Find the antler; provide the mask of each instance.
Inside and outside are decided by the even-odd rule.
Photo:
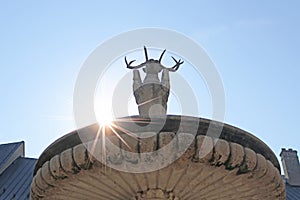
[[[136,61],[137,60],[133,60],[128,63],[126,56],[125,57],[125,61],[127,68],[132,69],[137,69],[142,67],[146,64],[148,60],[148,56],[146,46],[144,46],[144,50],[145,56],[146,61],[142,63],[139,65],[135,66],[131,66],[132,63]]]
[[[146,46],[144,46],[144,50],[146,61],[147,63],[148,59],[148,56]]]
[[[172,58],[175,62],[176,63],[173,67],[169,68],[167,68],[168,70],[174,72],[178,70],[180,66],[180,65],[184,63],[185,62],[180,60],[182,59],[180,59],[177,61],[172,55]]]
[[[136,61],[137,60],[133,60],[128,63],[126,56],[125,57],[125,61],[127,68],[132,69],[136,69],[140,68],[144,66],[145,62],[140,64],[140,65],[135,66],[131,66],[132,63]]]
[[[146,61],[136,66],[131,66],[132,63],[136,61],[137,60],[133,60],[128,63],[126,56],[125,57],[125,61],[127,68],[132,69],[137,69],[142,67],[145,66],[148,61],[152,61],[156,62],[161,63],[161,61],[165,52],[166,52],[166,49],[164,50],[160,56],[159,60],[154,60],[152,59],[148,60],[148,57],[147,50],[146,46],[144,46],[144,50],[145,56]],[[176,63],[173,67],[169,68],[165,67],[161,65],[161,67],[162,67],[169,70],[170,71],[174,72],[178,70],[180,66],[180,65],[184,63],[185,62],[180,60],[182,59],[180,59],[177,61],[172,55],[172,58],[175,62]]]
[[[166,48],[162,53],[159,59],[159,63],[161,63],[162,58],[165,52],[166,52]]]

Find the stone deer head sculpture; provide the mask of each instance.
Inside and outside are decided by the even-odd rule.
[[[138,105],[139,111],[140,116],[145,117],[160,117],[166,115],[167,107],[167,103],[169,95],[170,87],[169,76],[169,72],[176,72],[183,63],[180,58],[178,61],[173,57],[172,58],[175,62],[174,66],[170,68],[165,67],[160,63],[166,50],[164,50],[160,56],[159,60],[148,59],[148,55],[146,47],[144,47],[144,50],[146,61],[136,66],[132,66],[132,64],[135,60],[128,62],[125,56],[125,62],[128,69],[133,69],[133,89],[135,98]],[[140,67],[147,74],[142,82],[140,74],[138,70]],[[162,71],[161,81],[158,75]]]

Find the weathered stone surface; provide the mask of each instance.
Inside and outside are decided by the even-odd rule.
[[[170,200],[189,199],[251,199],[255,198],[274,199],[285,199],[284,185],[278,171],[271,162],[264,159],[264,157],[247,148],[240,152],[245,156],[237,155],[235,150],[240,149],[239,145],[229,143],[223,140],[218,140],[213,147],[213,156],[214,160],[208,159],[202,159],[202,162],[198,162],[193,155],[199,153],[200,146],[205,139],[212,142],[215,140],[202,136],[197,138],[197,149],[194,144],[186,153],[183,160],[175,162],[167,167],[154,172],[138,174],[122,172],[116,171],[110,168],[104,169],[99,165],[91,168],[81,169],[77,172],[72,169],[76,156],[79,163],[78,159],[84,159],[82,155],[77,156],[71,155],[75,152],[82,154],[84,151],[80,145],[76,146],[72,149],[65,151],[51,159],[50,163],[45,163],[42,168],[38,171],[34,179],[31,190],[33,199],[37,199],[43,196],[46,199],[62,199],[67,193],[69,198],[76,199],[133,199],[137,200],[160,199]],[[160,145],[169,144],[173,138],[172,133],[162,133],[160,136]],[[232,162],[231,166],[236,166],[234,169],[228,168],[226,162]],[[149,144],[152,149],[157,142],[150,142]],[[178,140],[184,140],[183,133]],[[133,148],[137,144],[133,141]],[[240,157],[244,157],[242,164]],[[232,148],[235,153],[231,154]],[[65,164],[60,164],[59,160]],[[183,166],[183,161],[187,163]],[[241,173],[237,173],[239,169]],[[62,169],[60,165],[64,166]],[[53,171],[54,175],[50,172]]]
[[[133,197],[132,200],[160,200],[158,199],[165,200],[180,200],[171,192],[167,192],[160,189],[151,189],[144,192],[139,193],[135,196],[137,197]]]
[[[139,139],[126,134],[125,134],[121,136],[125,142],[121,143],[121,151],[123,158],[127,161],[131,163],[137,163],[138,161],[138,155],[139,143]]]
[[[42,171],[42,169],[40,169],[39,171],[38,169],[37,175],[35,180],[36,184],[37,185],[38,185],[40,189],[45,190],[49,187],[49,186],[45,180],[43,178],[41,173]]]
[[[46,163],[44,163],[43,167],[41,169],[41,174],[42,178],[48,185],[52,186],[54,185],[56,180],[52,175],[50,171],[50,164],[48,160]]]
[[[256,154],[254,151],[248,148],[244,148],[244,151],[245,155],[244,160],[241,166],[240,167],[240,173],[246,173],[250,171],[253,171],[255,169],[257,161]]]
[[[217,139],[202,135],[195,136],[187,131],[177,132],[161,132],[157,135],[138,139],[125,134],[120,134],[126,144],[115,138],[110,138],[113,144],[119,146],[119,151],[108,152],[107,157],[118,156],[118,165],[125,167],[130,164],[136,168],[145,167],[142,163],[147,159],[149,166],[157,160],[148,159],[151,153],[157,155],[161,162],[166,162],[167,166],[155,171],[140,173],[135,173],[115,170],[103,164],[93,156],[89,157],[85,147],[94,148],[96,154],[101,156],[103,143],[96,141],[91,141],[86,144],[76,144],[71,148],[65,149],[47,161],[36,171],[31,188],[31,199],[106,199],[111,200],[122,199],[152,199],[181,200],[204,199],[208,200],[223,199],[260,199],[271,200],[276,199],[285,200],[285,188],[278,169],[266,157],[250,148],[234,142],[223,139]],[[167,163],[180,154],[184,154],[173,162]],[[145,153],[149,153],[146,157]]]
[[[198,135],[200,136],[197,136],[197,142],[195,158],[196,161],[199,161],[203,163],[206,163],[212,160],[213,156],[213,149],[214,145],[213,140],[211,137],[206,137],[202,135]]]
[[[135,61],[128,62],[125,56],[125,62],[128,68],[133,69],[133,88],[134,94],[139,111],[140,116],[144,117],[151,118],[155,116],[166,116],[167,107],[167,103],[169,95],[170,87],[169,75],[169,71],[173,72],[177,71],[181,64],[184,62],[180,60],[178,61],[172,57],[176,64],[172,68],[168,68],[162,65],[161,62],[162,57],[166,50],[164,50],[159,60],[148,59],[147,50],[144,46],[146,61],[136,66],[130,65]],[[144,79],[142,82],[140,74],[138,69],[143,67],[143,70],[146,74]],[[162,70],[161,81],[159,78],[159,74]]]
[[[230,152],[230,148],[229,143],[223,140],[216,140],[215,138],[214,143],[214,148],[215,150],[213,156],[212,164],[217,166],[224,165],[227,161],[229,158]]]
[[[40,188],[37,184],[36,181],[36,177],[34,177],[31,184],[31,198],[34,199],[38,199],[44,197],[45,193],[45,191]]]
[[[205,136],[210,126],[211,121],[207,119],[184,116],[168,115],[165,120],[159,120],[161,119],[154,120],[154,123],[150,123],[148,119],[141,119],[140,116],[133,116],[122,118],[114,123],[130,132],[138,133],[155,131],[159,130],[161,132],[170,132],[177,133],[181,128],[183,132],[187,132],[195,133],[199,136]],[[248,147],[257,153],[261,154],[263,156],[268,160],[270,160],[277,169],[280,170],[280,166],[276,156],[267,145],[257,138],[250,134],[238,128],[226,124],[217,123],[213,126],[222,126],[222,132],[219,138],[229,142],[238,144],[244,147]],[[96,124],[80,129],[80,131],[74,131],[62,137],[49,146],[42,154],[38,160],[36,165],[35,172],[46,162],[56,155],[69,148],[71,148],[79,144],[86,143],[95,139],[99,126]],[[115,134],[112,132],[108,132],[108,134]]]
[[[60,156],[60,160],[61,166],[63,170],[64,171],[71,174],[79,172],[79,170],[78,166],[76,166],[72,153],[73,151],[73,147],[72,149],[68,149],[62,152]]]
[[[230,145],[230,156],[227,164],[226,165],[229,169],[233,169],[241,165],[244,159],[244,150],[242,146],[238,144],[234,143],[229,143]]]
[[[87,147],[82,144],[78,145],[73,148],[73,156],[76,167],[77,166],[81,169],[87,169],[89,168],[88,153],[86,148]]]
[[[51,157],[50,164],[50,170],[52,175],[57,179],[63,179],[67,177],[67,176],[66,172],[62,169],[60,162],[60,155],[57,155],[52,158]]]

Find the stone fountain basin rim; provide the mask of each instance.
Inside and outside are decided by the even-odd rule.
[[[271,161],[276,168],[280,171],[280,166],[275,154],[265,143],[250,133],[238,128],[231,125],[209,119],[193,117],[189,116],[173,115],[167,115],[166,120],[161,132],[176,132],[180,123],[182,127],[188,128],[191,123],[199,123],[198,129],[196,135],[206,135],[207,129],[211,122],[215,126],[223,128],[220,137],[220,138],[229,142],[233,142],[239,144],[243,146],[251,149],[257,153],[263,155],[266,159]],[[79,133],[88,135],[86,138],[95,138],[91,135],[95,135],[98,129],[99,125],[97,124],[93,124],[73,131],[63,136],[55,141],[51,144],[43,151],[38,160],[35,167],[34,176],[40,167],[41,168],[44,163],[48,161],[54,156],[62,152],[67,149],[75,146],[82,143],[87,142],[82,140],[83,138],[79,136]],[[138,116],[127,116],[129,117],[118,118],[116,123],[120,126],[124,126],[128,128],[133,123],[138,123],[142,120],[147,122],[149,119]],[[141,128],[140,132],[145,131],[150,131],[148,130],[144,130]],[[153,121],[162,121],[158,118]],[[139,131],[138,129],[133,131]]]

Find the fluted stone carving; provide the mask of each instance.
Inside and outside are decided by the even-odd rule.
[[[126,199],[139,200],[146,199],[184,200],[201,199],[205,200],[222,199],[261,199],[272,200],[276,199],[285,200],[285,187],[276,162],[265,159],[271,154],[261,141],[254,138],[250,141],[251,136],[239,129],[226,125],[222,139],[213,138],[203,135],[205,129],[200,129],[196,136],[191,133],[187,129],[183,129],[180,133],[171,131],[160,132],[157,137],[142,138],[137,140],[121,134],[127,145],[121,142],[117,136],[113,135],[107,136],[113,143],[119,145],[121,150],[107,153],[107,162],[113,162],[117,165],[125,165],[129,162],[139,166],[139,162],[133,157],[128,157],[126,152],[131,151],[141,155],[145,152],[151,152],[162,148],[174,139],[183,141],[189,138],[194,138],[192,143],[186,152],[172,164],[156,171],[145,173],[129,173],[116,170],[104,165],[94,157],[90,157],[86,146],[92,145],[94,141],[83,144],[74,144],[73,148],[68,148],[53,156],[46,154],[50,159],[42,164],[37,170],[31,186],[31,199],[98,199],[121,200]],[[246,141],[233,142],[236,134],[242,135],[249,140],[249,146],[245,147]],[[177,154],[181,149],[175,143],[170,152],[164,155],[166,159],[173,154]],[[201,120],[200,126],[204,128],[207,121]],[[101,147],[95,149],[94,154],[99,154]],[[207,154],[201,155],[205,150],[209,150]],[[254,142],[257,147],[250,145]],[[203,147],[203,140],[207,141]],[[64,141],[56,143],[61,145]],[[225,141],[227,137],[232,139]],[[260,153],[254,151],[261,151]]]

